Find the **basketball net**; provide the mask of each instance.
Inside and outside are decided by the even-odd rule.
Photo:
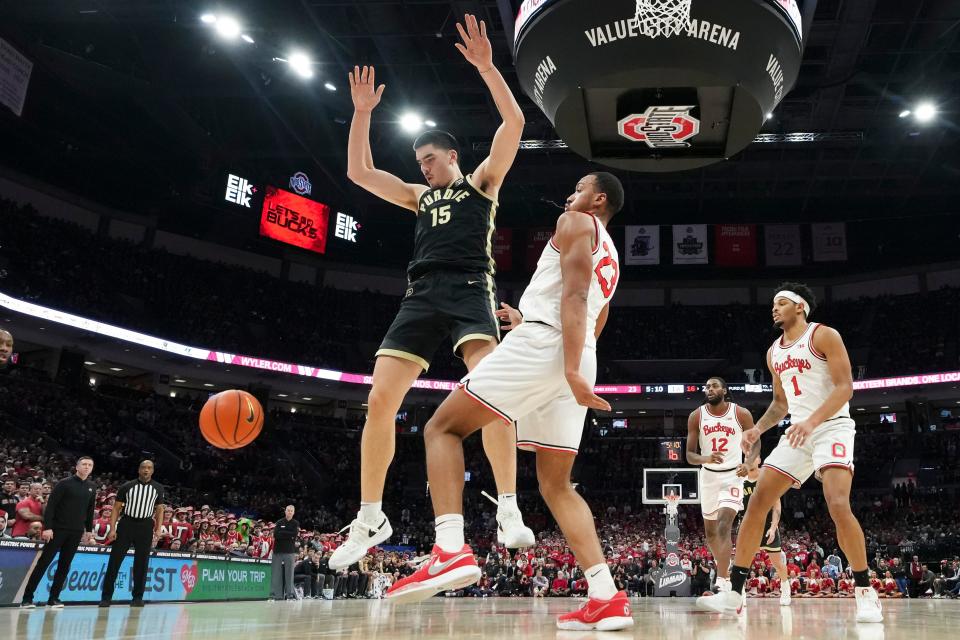
[[[635,17],[643,34],[654,39],[661,35],[668,38],[673,35],[678,35],[687,31],[690,21],[691,0],[636,0],[636,8]]]
[[[666,504],[666,511],[668,515],[678,515],[678,508],[680,501],[680,496],[678,495],[673,494],[665,496]]]

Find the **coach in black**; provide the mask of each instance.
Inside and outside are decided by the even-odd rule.
[[[138,479],[122,484],[118,491],[111,516],[111,531],[107,538],[112,544],[110,557],[103,583],[100,607],[110,607],[119,569],[132,543],[135,551],[131,580],[132,606],[142,607],[150,551],[159,537],[163,513],[164,486],[152,480],[155,465],[149,460],[144,460],[139,464]]]
[[[40,580],[59,551],[59,560],[51,586],[47,605],[53,608],[63,608],[59,597],[67,577],[71,563],[79,545],[84,538],[91,544],[96,490],[94,484],[87,480],[94,466],[93,460],[88,456],[82,456],[77,461],[75,474],[58,482],[53,489],[43,515],[42,539],[45,543],[41,554],[27,581],[21,604],[21,608],[34,608],[33,597]]]

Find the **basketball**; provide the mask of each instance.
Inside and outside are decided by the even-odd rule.
[[[241,390],[227,390],[212,396],[208,399],[200,413],[199,423],[202,436],[213,446],[222,449],[238,449],[247,445],[257,438],[263,427],[264,417],[262,408],[258,400],[249,393]]]

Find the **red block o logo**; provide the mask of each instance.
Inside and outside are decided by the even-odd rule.
[[[846,458],[846,452],[845,445],[841,443],[834,443],[832,446],[832,452],[834,457],[839,458]]]
[[[632,114],[618,121],[618,131],[621,136],[633,141],[643,142],[652,148],[666,148],[689,147],[687,140],[699,133],[700,121],[691,115],[692,105],[686,106],[650,106],[641,114]]]

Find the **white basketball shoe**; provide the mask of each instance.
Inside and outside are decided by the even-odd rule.
[[[497,540],[499,544],[510,549],[527,548],[535,545],[535,536],[532,530],[523,523],[522,515],[519,510],[498,510],[497,517]]]
[[[791,593],[789,583],[784,590],[782,587],[779,600],[781,606],[787,607],[791,605]]]
[[[883,622],[882,607],[877,592],[871,587],[855,587],[855,595],[857,608],[856,619],[857,622],[873,623],[879,623]]]
[[[746,597],[745,593],[738,593],[731,590],[721,592],[711,595],[698,597],[696,601],[697,608],[709,611],[736,616],[741,615],[745,610]]]
[[[328,563],[330,569],[336,571],[356,563],[366,555],[369,549],[383,543],[392,536],[393,530],[387,517],[382,511],[376,519],[379,524],[372,525],[362,520],[360,514],[347,526],[340,531],[349,530],[347,540],[333,552]]]

